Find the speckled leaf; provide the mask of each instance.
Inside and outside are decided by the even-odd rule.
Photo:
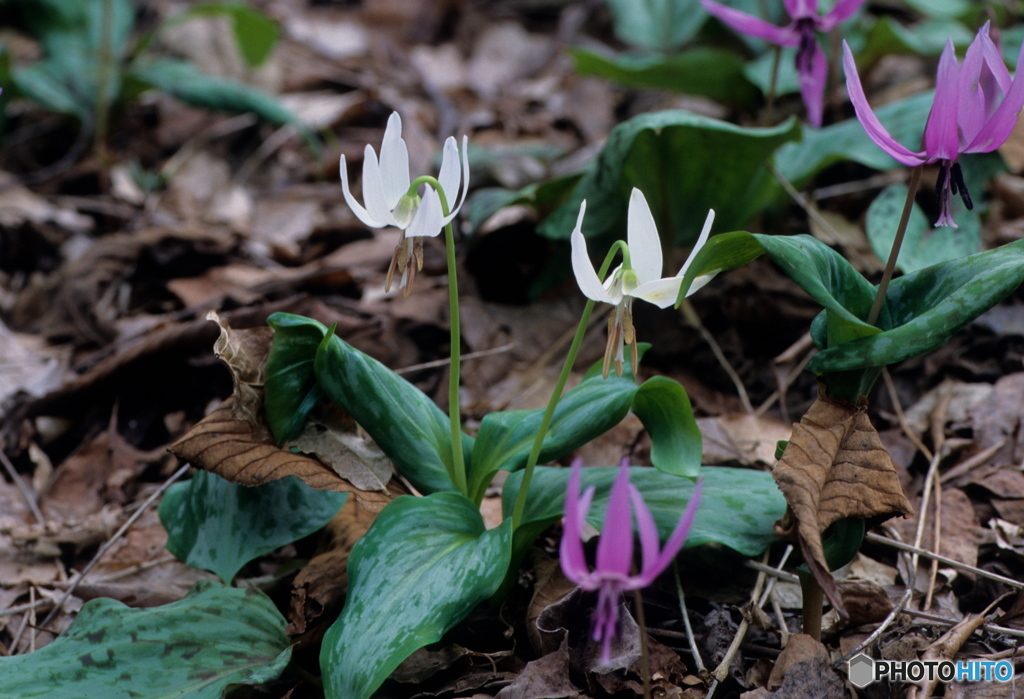
[[[222,696],[225,689],[234,684],[258,684],[277,678],[290,660],[291,649],[283,617],[265,594],[251,589],[244,590],[206,581],[198,583],[184,599],[162,607],[136,610],[110,599],[92,600],[83,607],[68,631],[44,648],[31,654],[0,658],[0,674],[3,678],[2,696],[6,699],[92,697],[105,699],[164,698],[214,699]]]
[[[292,475],[254,488],[233,483],[207,471],[198,471],[190,481],[172,486],[165,495],[159,509],[160,518],[168,532],[167,549],[189,566],[212,571],[228,584],[247,562],[317,531],[333,517],[345,502],[347,494],[326,490],[314,490]]]
[[[747,556],[757,555],[776,540],[773,531],[774,522],[786,512],[786,502],[768,472],[724,467],[706,467],[700,470],[704,482],[701,504],[686,543],[687,548],[709,543],[719,543]],[[631,482],[641,493],[654,516],[662,541],[671,534],[684,510],[694,488],[694,481],[643,467],[631,467]],[[517,551],[526,546],[542,531],[562,517],[566,484],[571,469],[555,467],[538,467],[534,473],[521,527],[515,542]],[[595,486],[596,492],[588,519],[596,528],[601,526],[611,487],[618,471],[618,467],[587,467],[582,470],[582,487]],[[504,512],[511,513],[522,478],[522,471],[509,475],[502,496]]]
[[[467,497],[444,491],[420,499],[407,496],[396,499],[379,514],[367,534],[352,548],[348,570],[350,584],[347,602],[340,617],[324,637],[320,658],[326,699],[363,699],[370,696],[396,667],[414,651],[437,640],[498,588],[510,564],[511,520],[487,532],[477,508]]]

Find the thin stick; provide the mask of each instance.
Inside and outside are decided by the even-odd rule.
[[[639,589],[633,589],[633,596],[636,615],[636,620],[639,627],[640,646],[641,654],[641,668],[643,688],[643,695],[644,699],[651,699],[651,673],[650,660],[647,639],[647,626],[646,626],[642,595]]]
[[[934,559],[947,566],[963,571],[970,572],[976,575],[1005,584],[1015,589],[1024,589],[1024,583],[998,574],[963,563],[954,559],[869,532],[864,536],[866,540],[918,555],[930,559]]]
[[[711,334],[703,324],[689,300],[685,298],[681,303],[680,308],[687,322],[697,328],[702,338],[709,346],[715,357],[734,385],[746,412],[750,415],[754,415],[754,410],[748,395],[740,377],[731,365],[721,348]]]
[[[463,363],[469,360],[500,354],[512,350],[516,345],[515,341],[495,348],[469,353],[462,356]],[[405,374],[427,369],[449,366],[449,359],[441,359],[408,366],[393,371],[397,374]]]
[[[1004,439],[999,442],[954,466],[941,475],[940,480],[943,484],[964,475],[975,468],[985,463],[1001,449],[1005,445],[1007,440]]]
[[[803,194],[799,192],[789,180],[776,169],[774,165],[766,162],[765,167],[776,179],[791,198],[803,209],[810,219],[811,219],[836,240],[840,240],[842,237],[828,221],[822,216],[820,212]]]
[[[138,509],[118,530],[108,541],[103,544],[86,567],[72,582],[50,612],[39,626],[45,628],[53,618],[58,613],[77,587],[114,544],[168,488],[191,468],[190,464],[185,464],[167,479]]]
[[[933,443],[935,447],[935,451],[929,465],[923,489],[914,542],[914,547],[920,547],[927,518],[929,502],[933,488],[939,493],[941,488],[937,476],[939,463],[940,463],[945,442],[944,427],[949,404],[951,397],[951,391],[946,390],[940,398],[938,403],[932,412],[930,422]],[[926,602],[922,608],[928,610],[930,603],[932,590],[929,586]],[[919,555],[915,553],[912,558],[912,565],[916,571],[919,560]],[[940,527],[939,519],[940,513],[937,506],[934,514],[936,526]],[[938,539],[932,541],[935,553],[939,552]],[[937,572],[938,562],[932,559],[933,572]]]
[[[777,623],[779,627],[780,640],[780,644],[783,649],[788,645],[789,639],[791,637],[779,599],[777,591],[773,587],[770,597],[773,613],[775,614]]]
[[[937,553],[941,548],[942,491],[941,481],[937,478],[934,482],[934,496],[935,502],[933,528],[933,547]],[[931,562],[929,576],[929,583],[922,609],[926,610],[931,608],[931,603],[933,598],[936,582],[938,570],[938,561],[932,558]]]
[[[878,318],[890,282],[894,272],[898,256],[902,245],[910,215],[919,184],[923,166],[918,165],[913,169],[908,190],[908,194],[893,244],[886,266],[867,320],[867,324],[874,325]]]
[[[673,561],[673,568],[681,613],[687,640],[698,672],[703,673],[706,669],[699,652],[695,638],[689,618],[680,576],[677,561]]]
[[[0,611],[0,617],[8,616],[28,611],[33,608],[43,607],[53,603],[52,599],[43,597],[33,602],[8,608]]]
[[[887,368],[883,368],[882,375],[885,384],[895,411],[902,431],[911,443],[931,462],[933,456],[931,450],[926,446],[914,432],[907,421],[892,378]]]
[[[17,472],[13,464],[2,450],[0,450],[0,461],[25,501],[30,511],[39,524],[43,524],[45,519],[39,508],[34,492],[25,483]]]

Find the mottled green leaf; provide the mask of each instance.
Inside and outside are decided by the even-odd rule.
[[[213,571],[225,582],[230,583],[239,570],[249,561],[311,534],[326,525],[344,504],[347,494],[310,488],[293,475],[256,487],[238,485],[207,471],[197,471],[190,481],[173,485],[165,495],[159,509],[160,519],[168,533],[167,549],[190,567]]]
[[[616,34],[620,40],[630,45],[662,51],[669,51],[679,48],[694,36],[708,16],[697,8],[692,0],[605,0],[613,15]]]
[[[920,207],[914,203],[897,263],[897,268],[904,272],[911,272],[939,263],[976,253],[981,250],[981,223],[977,213],[965,209],[958,198],[953,201],[954,217],[960,227],[933,227]],[[896,184],[888,187],[879,194],[868,209],[865,226],[868,238],[873,250],[880,260],[887,262],[903,210],[908,190],[906,185]]]
[[[510,563],[511,519],[487,532],[475,503],[456,493],[437,493],[423,498],[399,497],[379,514],[367,534],[354,546],[348,563],[349,593],[343,612],[324,637],[320,659],[327,699],[364,699],[370,696],[393,670],[414,651],[437,640],[498,589]]]
[[[865,45],[857,54],[858,64],[870,66],[885,55],[904,54],[928,56],[938,56],[944,48],[948,39],[952,39],[956,47],[962,49],[968,45],[975,35],[961,23],[948,18],[927,19],[906,28],[890,16],[882,16],[875,21],[868,33]]]
[[[673,379],[663,376],[653,376],[637,388],[631,408],[647,429],[651,440],[651,462],[658,470],[675,476],[696,477],[700,470],[702,454],[702,436],[696,421],[689,398],[683,386]]]
[[[132,609],[110,598],[88,601],[68,630],[48,646],[29,654],[0,658],[4,699],[75,697],[111,699],[216,699],[232,684],[262,684],[278,677],[288,663],[292,651],[282,615],[264,594],[252,589],[242,590],[207,581],[198,583],[183,600],[152,609]]]
[[[266,365],[264,391],[264,408],[268,424],[279,445],[298,436],[309,414],[321,395],[315,378],[313,365],[317,349],[328,329],[324,325],[315,320],[287,313],[275,313],[268,317],[267,323],[275,330]]]
[[[773,523],[785,513],[786,503],[768,471],[706,466],[700,472],[703,483],[701,504],[686,543],[687,548],[715,542],[747,556],[756,556],[774,542]],[[562,518],[566,484],[571,469],[556,467],[538,467],[534,473],[520,530],[516,534],[516,551],[528,546],[539,533]],[[693,491],[694,481],[665,473],[652,468],[631,467],[631,482],[642,494],[653,515],[663,542],[671,534],[683,513]],[[583,487],[596,486],[596,491],[588,521],[596,527],[601,527],[612,483],[618,471],[618,467],[585,467],[582,472]],[[522,479],[522,471],[509,475],[502,493],[503,511],[511,513]]]
[[[569,200],[553,213],[539,229],[542,234],[555,239],[567,239],[573,229],[582,199],[589,203],[583,229],[586,236],[606,243],[623,236],[629,197],[633,186],[643,190],[663,240],[678,244],[693,244],[711,207],[717,211],[716,228],[727,230],[741,227],[773,200],[779,190],[763,163],[784,143],[800,138],[801,127],[793,118],[773,128],[747,128],[680,110],[672,110],[640,115],[615,127],[598,156],[590,164]]]
[[[243,58],[249,66],[256,67],[264,63],[272,51],[279,37],[279,29],[277,23],[267,15],[244,2],[231,1],[227,2],[206,2],[197,4],[189,8],[179,19],[184,19],[190,16],[227,16],[231,21],[235,41]]]

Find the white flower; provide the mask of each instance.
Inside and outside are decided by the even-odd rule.
[[[683,278],[694,257],[708,239],[715,215],[713,209],[709,211],[699,238],[685,263],[675,276],[661,279],[663,262],[660,238],[652,215],[643,193],[634,187],[630,198],[627,220],[627,236],[628,260],[615,269],[602,284],[587,252],[586,242],[581,229],[586,206],[585,200],[581,205],[576,226],[571,235],[571,254],[573,270],[581,290],[589,299],[614,305],[615,309],[609,320],[609,333],[602,374],[608,376],[611,362],[614,357],[617,375],[622,375],[625,344],[631,345],[634,372],[637,360],[637,350],[631,310],[633,298],[640,298],[664,309],[673,304],[677,298]],[[687,297],[707,284],[714,274],[698,276],[687,292]]]
[[[467,137],[463,137],[460,168],[460,152],[455,138],[449,137],[444,144],[441,168],[437,178],[450,205],[461,188],[458,204],[445,217],[437,190],[427,184],[422,186],[423,194],[409,191],[411,182],[407,147],[401,136],[401,119],[396,111],[389,118],[382,142],[379,162],[374,148],[367,144],[364,153],[362,186],[365,208],[352,195],[349,187],[345,155],[340,158],[340,173],[344,198],[358,219],[366,225],[375,228],[394,226],[402,231],[389,271],[386,284],[389,289],[395,268],[402,267],[402,277],[399,286],[408,295],[415,272],[422,268],[422,237],[436,237],[458,213],[465,200],[469,183],[469,165],[467,153]]]

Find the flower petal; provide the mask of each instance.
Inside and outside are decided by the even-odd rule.
[[[459,161],[459,153],[457,143],[454,137],[448,137],[444,144],[442,161],[439,173],[437,178],[443,190],[450,211],[453,204],[459,193],[461,178],[461,165]]]
[[[401,119],[397,112],[393,112],[389,118],[385,131],[381,147],[380,158],[380,168],[385,198],[389,210],[393,210],[402,196],[407,193],[410,186],[409,171],[409,161],[407,147],[401,136]]]
[[[660,239],[655,222],[645,197],[639,189],[633,187],[629,202],[627,220],[627,240],[632,268],[636,273],[639,284],[661,278],[662,268],[662,253]]]
[[[801,19],[813,17],[817,17],[818,13],[818,0],[783,0],[783,3],[790,17],[795,21]]]
[[[839,24],[848,19],[858,10],[865,0],[838,0],[831,10],[822,17],[818,25],[819,30],[825,32],[829,32]]]
[[[701,3],[707,12],[740,33],[766,40],[772,43],[784,46],[799,46],[800,34],[795,31],[791,25],[784,27],[779,27],[757,17],[710,0],[701,0]]]
[[[800,70],[799,77],[801,94],[807,111],[808,122],[816,128],[821,128],[823,113],[823,100],[827,77],[827,60],[816,39],[811,38],[813,45],[809,60],[810,70]]]
[[[428,186],[406,231],[406,237],[435,237],[440,233],[443,226],[443,212],[439,195],[435,189]]]
[[[637,523],[641,545],[642,561],[642,566],[639,578],[648,581],[636,587],[646,587],[653,579],[648,580],[647,570],[656,563],[659,555],[659,536],[655,521],[641,494],[634,486],[630,485],[630,493],[633,509],[636,515]]]
[[[581,478],[582,459],[577,459],[573,462],[572,469],[567,485],[565,504],[565,515],[563,519],[563,533],[560,545],[560,560],[561,566],[567,578],[578,584],[591,573],[588,568],[581,538],[582,521],[586,514],[586,509],[581,507],[579,494]]]
[[[952,40],[948,39],[939,61],[934,101],[924,130],[924,148],[929,162],[940,160],[956,160],[960,145],[958,127],[960,87],[960,69],[958,65]]]
[[[715,218],[715,210],[709,210],[701,232],[686,261],[674,277],[649,282],[634,289],[629,295],[650,302],[662,308],[666,308],[676,302],[682,280],[695,257],[707,241]],[[697,277],[691,285],[687,292],[687,298],[712,280],[719,272],[715,272]]]
[[[1018,68],[1011,85],[1000,104],[996,108],[988,120],[972,141],[963,148],[961,152],[988,152],[996,149],[1004,143],[1016,125],[1018,115],[1024,105],[1024,81],[1021,66],[1024,66],[1024,43],[1022,45],[1018,59]]]
[[[672,534],[669,538],[655,562],[648,567],[645,560],[644,574],[652,581],[670,564],[684,544],[694,521],[697,510],[700,504],[702,489],[702,479],[698,478],[690,500],[684,513]]]
[[[381,173],[376,154],[372,147],[368,145],[364,149],[364,154],[362,178],[362,186],[364,202],[369,216],[376,220],[386,224],[400,227],[392,212],[394,207],[388,205]]]
[[[458,213],[465,201],[468,192],[469,184],[469,175],[468,139],[464,134],[463,138],[461,151],[462,171],[462,191],[457,205],[451,209],[449,215],[445,217],[443,222],[445,225],[453,219]],[[448,204],[451,205],[451,200]]]
[[[624,579],[629,576],[633,553],[633,529],[630,507],[629,484],[629,469],[625,459],[611,490],[598,545],[595,573],[602,576],[620,576]]]
[[[924,159],[923,154],[913,152],[896,141],[880,122],[871,109],[863,90],[852,53],[844,40],[843,44],[844,56],[843,60],[848,92],[856,113],[857,117],[869,138],[884,151],[903,165],[914,166],[922,163]]]
[[[614,303],[613,299],[601,282],[587,252],[586,241],[581,229],[586,206],[585,199],[581,205],[577,223],[571,235],[571,258],[574,274],[582,292],[589,298],[599,302]]]
[[[340,175],[344,199],[358,219],[367,226],[378,228],[388,225],[387,223],[379,221],[370,216],[366,210],[354,197],[351,193],[348,180],[347,167],[345,156],[341,154],[340,161]]]

